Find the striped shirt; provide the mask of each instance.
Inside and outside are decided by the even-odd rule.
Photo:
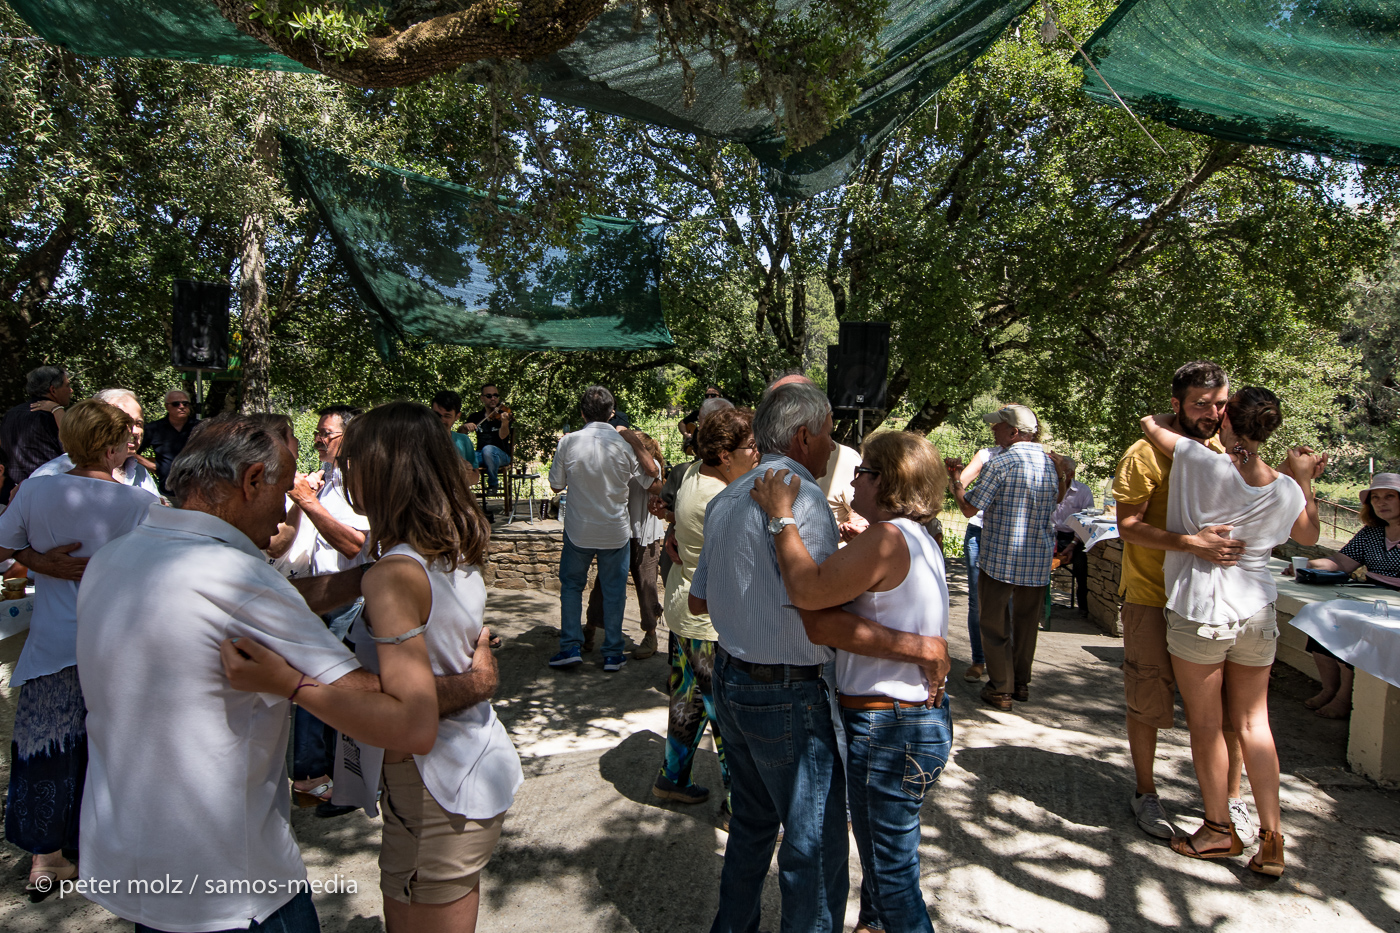
[[[704,529],[704,543],[689,593],[707,601],[709,614],[721,647],[733,656],[753,663],[811,665],[833,661],[833,650],[809,642],[799,613],[791,604],[779,570],[772,536],[767,529],[769,518],[748,493],[767,469],[787,469],[802,481],[793,509],[798,531],[812,558],[819,564],[838,549],[839,530],[821,487],[806,468],[787,457],[768,453],[757,468],[732,482],[707,505]]]
[[[981,473],[977,484],[966,496],[967,503],[985,511],[978,562],[979,571],[1001,582],[1021,586],[1044,586],[1049,584],[1055,539],[1051,518],[1057,504],[1058,478],[1053,462],[1037,443],[1016,443],[1005,451],[991,458]]]

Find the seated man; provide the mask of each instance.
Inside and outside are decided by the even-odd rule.
[[[433,412],[439,416],[448,431],[459,454],[467,463],[471,469],[469,481],[474,486],[479,479],[479,472],[477,468],[477,456],[472,439],[468,433],[453,430],[461,414],[462,398],[457,392],[450,390],[442,390],[435,394],[430,405]]]
[[[502,406],[499,388],[492,382],[482,385],[481,393],[482,409],[467,415],[464,430],[477,432],[480,464],[486,471],[489,493],[493,495],[499,491],[498,472],[512,460],[513,443],[511,411]]]

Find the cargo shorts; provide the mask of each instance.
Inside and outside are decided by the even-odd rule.
[[[1146,606],[1124,602],[1120,615],[1125,655],[1123,667],[1127,717],[1157,729],[1174,728],[1175,678],[1167,643],[1167,621],[1165,608]]]

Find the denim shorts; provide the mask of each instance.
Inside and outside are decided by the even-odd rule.
[[[1167,611],[1167,643],[1171,655],[1189,662],[1205,665],[1219,664],[1227,660],[1243,666],[1264,667],[1274,662],[1279,634],[1274,603],[1270,603],[1246,620],[1226,623],[1201,623],[1186,618],[1171,610]]]

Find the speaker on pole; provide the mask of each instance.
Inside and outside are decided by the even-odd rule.
[[[177,369],[210,371],[228,369],[231,286],[226,283],[215,283],[187,280],[174,280],[172,315],[172,364]]]
[[[890,328],[889,322],[842,322],[839,329],[838,344],[828,349],[828,398],[834,410],[885,409],[887,395]]]

